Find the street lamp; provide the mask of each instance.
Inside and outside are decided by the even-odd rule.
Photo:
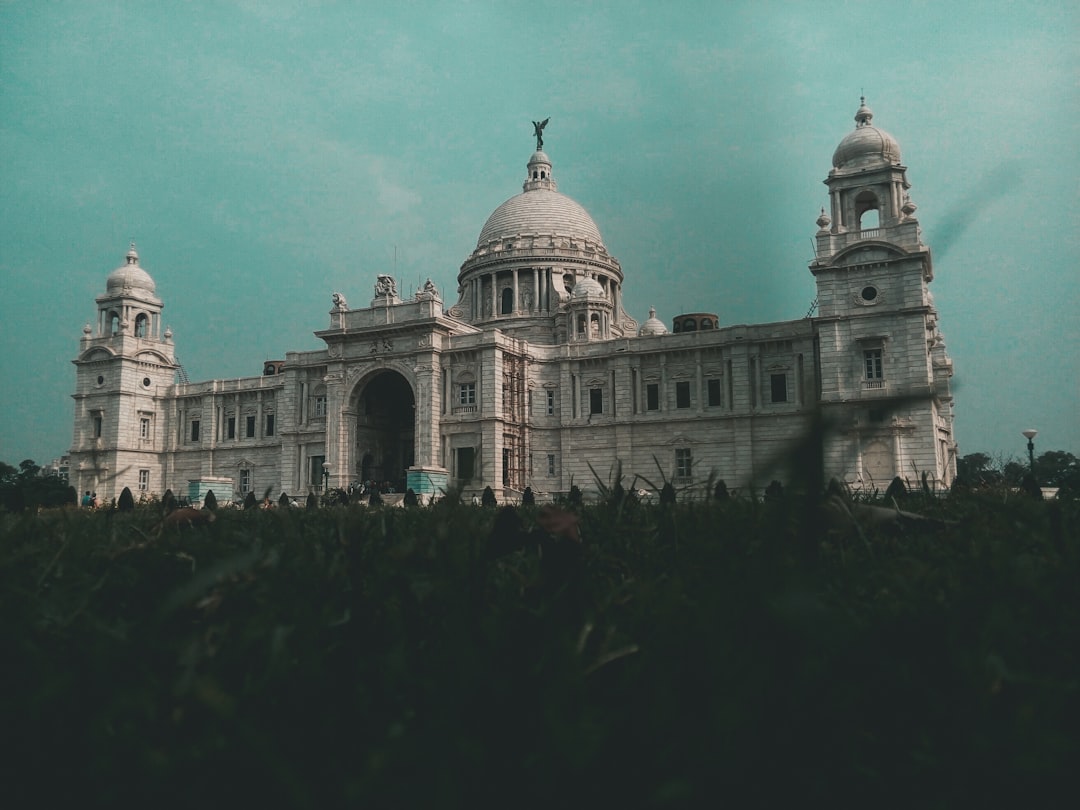
[[[328,494],[328,488],[329,476],[330,464],[328,461],[324,461],[322,465],[323,474],[324,482],[324,494]]]
[[[1034,437],[1037,435],[1038,431],[1034,429],[1028,429],[1023,431],[1022,430],[1022,435],[1028,439],[1027,449],[1028,447],[1030,467],[1032,474],[1034,474]]]

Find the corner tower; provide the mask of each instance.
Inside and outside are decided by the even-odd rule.
[[[924,245],[897,139],[872,124],[873,114],[863,98],[855,117],[856,126],[837,146],[825,185],[829,188],[830,214],[823,208],[817,221],[816,254],[809,267],[816,280],[818,311],[815,321],[819,344],[821,403],[838,434],[826,456],[826,474],[843,478],[857,486],[884,490],[895,476],[915,483],[925,471],[929,480],[947,486],[955,475],[955,449],[950,383],[952,368],[938,324],[938,316],[928,284],[934,279],[930,248]]]
[[[159,491],[164,471],[163,464],[167,425],[167,396],[175,381],[176,364],[171,330],[162,331],[162,301],[156,296],[156,286],[150,275],[140,266],[138,254],[132,242],[123,264],[107,276],[105,292],[96,298],[97,310],[96,326],[85,325],[76,360],[75,424],[71,459],[71,478],[81,494],[90,489],[106,500],[116,497],[126,485],[137,498],[140,492]]]

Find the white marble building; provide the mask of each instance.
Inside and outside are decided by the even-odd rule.
[[[816,256],[809,266],[819,290],[817,314],[789,322],[725,326],[712,313],[679,314],[668,329],[653,313],[641,326],[623,309],[623,272],[587,211],[557,190],[551,159],[538,148],[529,159],[523,190],[493,211],[458,275],[458,300],[449,307],[431,284],[404,301],[390,276],[379,276],[372,300],[353,309],[339,293],[317,334],[325,349],[289,353],[252,378],[188,382],[176,362],[172,333],[162,329],[162,301],[132,245],[123,265],[108,276],[95,324],[85,326],[77,358],[75,425],[70,472],[73,485],[111,499],[126,485],[135,492],[242,497],[247,491],[295,494],[372,479],[430,494],[452,484],[473,492],[489,485],[502,497],[514,497],[528,486],[542,495],[595,486],[591,467],[605,477],[619,461],[625,474],[660,478],[657,462],[677,485],[704,485],[712,474],[734,488],[761,487],[790,475],[784,463],[818,413],[825,419],[825,473],[860,487],[884,488],[895,475],[915,482],[923,472],[938,486],[948,486],[956,470],[949,361],[928,286],[933,277],[930,249],[923,243],[897,141],[873,124],[865,102],[856,113],[856,126],[837,146],[827,180],[830,204],[817,220]]]

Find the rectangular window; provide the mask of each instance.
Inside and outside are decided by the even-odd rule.
[[[309,475],[309,485],[320,489],[324,487],[324,472],[323,465],[326,459],[324,455],[319,455],[309,457],[310,468]]]
[[[646,406],[649,411],[659,410],[659,384],[655,383],[650,383],[646,385]]]
[[[92,422],[93,438],[102,438],[102,428],[103,420],[101,414],[95,414],[92,418]]]
[[[200,420],[196,419],[191,420],[191,427],[190,436],[192,442],[198,442],[200,439]]]
[[[554,390],[546,390],[546,414],[550,416],[555,414],[555,394]]]
[[[471,382],[460,384],[459,391],[459,405],[463,406],[476,404],[476,384]]]
[[[319,418],[324,418],[327,414],[327,397],[324,395],[319,395],[314,397],[314,417]]]
[[[689,381],[680,381],[676,383],[676,407],[681,409],[690,408],[691,404],[690,389],[690,385]]]
[[[252,415],[246,417],[246,438],[254,438],[256,434],[256,416]]]
[[[865,380],[879,380],[883,379],[883,353],[881,349],[872,349],[864,351],[865,375]]]
[[[236,439],[236,416],[230,416],[227,418],[226,439]]]
[[[273,436],[275,429],[275,418],[274,414],[267,414],[265,417],[265,436]]]
[[[592,388],[589,393],[590,395],[590,415],[603,414],[603,391],[599,388]]]
[[[771,401],[774,403],[787,402],[787,379],[786,374],[779,373],[770,375],[771,393]]]
[[[148,492],[150,484],[150,470],[146,469],[139,470],[138,487],[140,492]]]
[[[692,478],[692,452],[690,448],[679,448],[675,450],[675,461],[676,465],[675,474],[675,478],[686,481]]]
[[[707,384],[708,406],[722,406],[721,379],[708,379]]]
[[[457,465],[456,463],[456,474],[458,479],[469,480],[474,477],[475,457],[475,448],[470,447],[456,448]]]
[[[547,460],[548,476],[555,476],[555,454],[547,454]]]
[[[239,490],[240,494],[245,495],[251,490],[251,470],[247,468],[241,468],[239,471]]]
[[[147,440],[151,438],[150,423],[150,419],[147,417],[140,417],[140,439]]]

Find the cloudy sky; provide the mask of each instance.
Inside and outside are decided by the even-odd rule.
[[[376,273],[393,272],[406,294],[429,277],[454,301],[457,273],[492,209],[519,191],[533,143],[531,120],[551,117],[544,140],[560,190],[587,207],[625,272],[624,302],[640,322],[653,304],[666,322],[681,310],[715,311],[725,325],[801,318],[816,295],[808,264],[832,154],[865,93],[878,125],[898,138],[937,278],[932,285],[955,370],[956,430],[962,452],[1022,455],[1022,428],[1039,428],[1037,448],[1080,452],[1080,188],[1080,7],[1072,0],[1049,2],[647,2],[468,2],[36,2],[0,2],[0,461],[47,460],[66,452],[72,440],[74,365],[81,329],[132,238],[165,306],[179,357],[191,380],[258,375],[263,360],[320,345],[311,332],[326,325],[331,291],[342,291],[354,307],[370,299]]]

